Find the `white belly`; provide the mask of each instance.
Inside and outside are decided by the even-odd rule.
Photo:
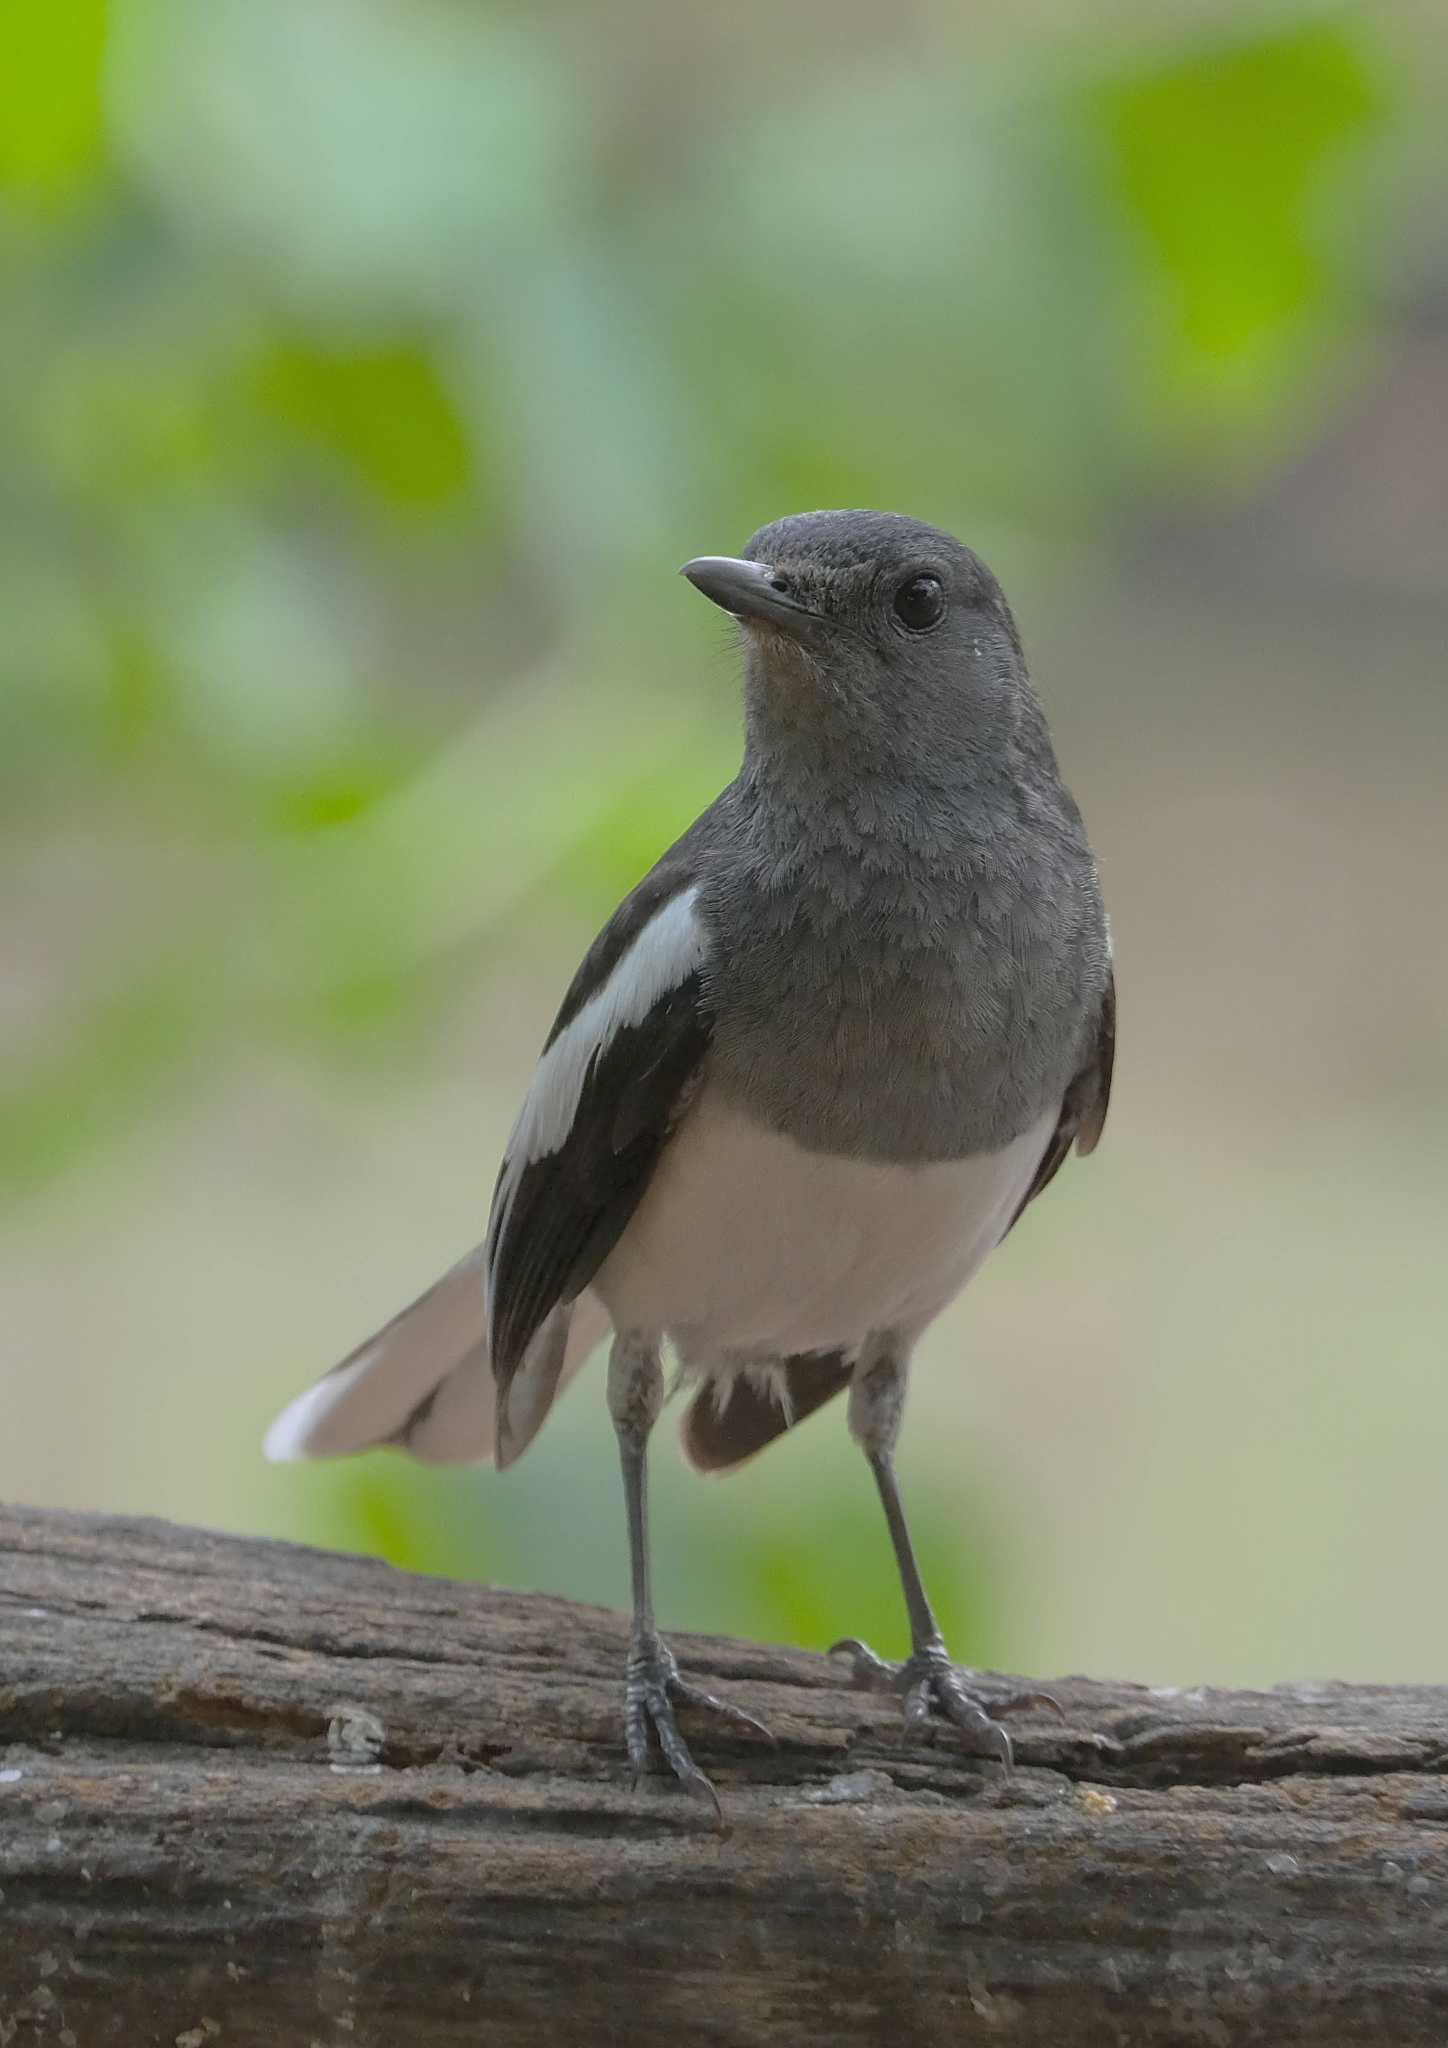
[[[665,1151],[638,1211],[593,1282],[617,1329],[667,1333],[687,1366],[703,1370],[731,1355],[766,1357],[857,1346],[873,1331],[918,1332],[955,1296],[998,1242],[1030,1183],[1055,1123],[1055,1111],[999,1152],[960,1161],[911,1166],[887,1165],[812,1153],[745,1120],[706,1092]]]

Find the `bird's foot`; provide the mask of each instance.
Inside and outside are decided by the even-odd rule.
[[[1040,1690],[1011,1690],[983,1685],[976,1675],[953,1663],[943,1642],[937,1637],[919,1646],[903,1664],[888,1663],[858,1639],[845,1639],[833,1645],[830,1654],[848,1652],[852,1659],[854,1684],[864,1688],[895,1691],[903,1696],[903,1719],[906,1735],[913,1734],[935,1714],[944,1718],[963,1734],[972,1753],[995,1758],[1009,1771],[1013,1758],[1011,1739],[997,1716],[1034,1707],[1046,1707],[1064,1718],[1063,1709],[1053,1696]]]
[[[714,1712],[729,1722],[774,1741],[769,1729],[753,1715],[682,1679],[673,1652],[655,1632],[636,1632],[631,1642],[626,1670],[625,1703],[625,1730],[628,1755],[636,1783],[649,1767],[650,1751],[649,1735],[651,1728],[666,1762],[687,1791],[711,1807],[717,1824],[722,1824],[722,1811],[712,1782],[696,1765],[676,1725],[674,1702]]]

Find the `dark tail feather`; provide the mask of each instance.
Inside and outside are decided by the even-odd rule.
[[[742,1463],[844,1389],[854,1373],[854,1361],[836,1353],[794,1357],[780,1362],[776,1370],[783,1375],[787,1402],[742,1375],[734,1380],[720,1402],[713,1386],[705,1384],[696,1394],[685,1415],[681,1433],[686,1455],[700,1471],[723,1471]]]

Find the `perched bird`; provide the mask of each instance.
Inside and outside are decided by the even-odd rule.
[[[746,716],[741,772],[623,902],[584,958],[549,1034],[503,1160],[484,1244],[284,1412],[266,1438],[272,1458],[316,1457],[393,1443],[427,1460],[517,1460],[605,1330],[613,1330],[606,1394],[621,1456],[632,1570],[633,1619],[625,1682],[625,1744],[636,1773],[647,1765],[651,1735],[688,1789],[715,1800],[674,1721],[677,1700],[760,1724],[684,1681],[652,1613],[645,1446],[664,1400],[664,1344],[695,1388],[682,1425],[687,1456],[704,1471],[731,1469],[846,1389],[849,1427],[873,1470],[902,1582],[913,1653],[897,1668],[848,1638],[858,1680],[897,1687],[909,1725],[943,1714],[980,1753],[1011,1758],[997,1713],[1045,1695],[994,1697],[949,1659],[914,1556],[892,1463],[913,1347],[1067,1158],[1095,1147],[1106,1113],[1114,1044],[1114,984],[1098,875],[1077,807],[1063,784],[1008,603],[981,559],[946,533],[900,515],[838,510],[785,518],[757,532],[740,558],[700,557],[681,572],[742,627]]]

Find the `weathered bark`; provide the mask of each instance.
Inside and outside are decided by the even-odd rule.
[[[728,1834],[664,1779],[631,1790],[620,1757],[621,1618],[555,1600],[408,1577],[366,1561],[137,1521],[0,1509],[0,2043],[429,2048],[434,2044],[750,2043],[979,2042],[1027,2044],[1430,2044],[1448,2039],[1448,1688],[1296,1686],[1265,1693],[1167,1692],[1071,1679],[1055,1684],[1069,1720],[1022,1719],[1014,1780],[960,1754],[949,1735],[907,1746],[891,1701],[852,1691],[826,1658],[722,1640],[677,1638],[684,1667],[769,1719],[779,1747],[694,1725],[696,1752],[720,1785]]]

